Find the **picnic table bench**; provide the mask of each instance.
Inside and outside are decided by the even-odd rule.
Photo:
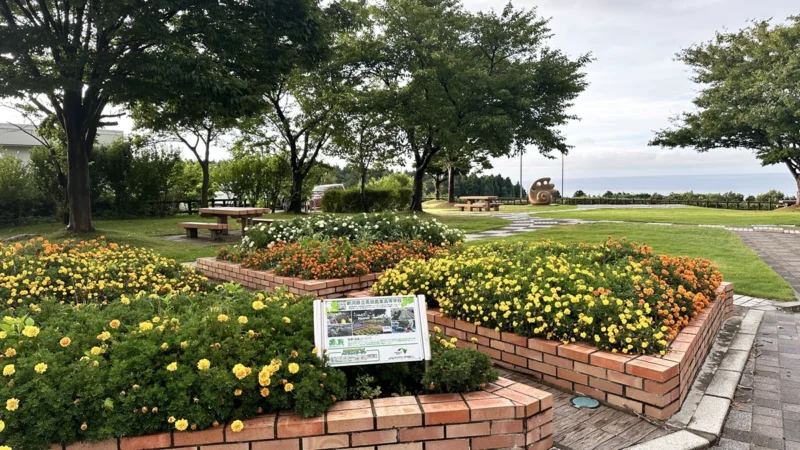
[[[192,238],[198,238],[198,229],[209,229],[214,240],[218,240],[221,239],[223,232],[227,231],[229,227],[227,224],[200,222],[184,222],[179,224],[179,226],[185,229],[187,237]]]
[[[464,196],[459,197],[467,203],[454,205],[462,211],[468,210],[470,212],[474,210],[483,211],[484,209],[488,211],[492,210],[499,211],[501,204],[496,202],[491,202],[499,197],[496,196]]]
[[[252,218],[251,221],[253,225],[259,224],[272,225],[275,221],[275,219],[259,218]]]

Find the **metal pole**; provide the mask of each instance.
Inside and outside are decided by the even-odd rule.
[[[523,193],[522,176],[523,169],[522,164],[522,159],[523,153],[524,152],[520,151],[520,170],[519,187],[520,185],[519,192],[520,198],[522,201],[523,197]]]
[[[564,168],[564,154],[562,151],[562,181],[562,185],[561,196],[562,198],[566,196],[566,194],[564,191],[564,177],[565,173]]]

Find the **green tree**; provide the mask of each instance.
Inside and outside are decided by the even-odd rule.
[[[29,199],[31,196],[30,176],[27,168],[17,156],[0,151],[0,203],[8,203],[13,201]]]
[[[151,101],[158,104],[167,99],[206,97],[225,105],[225,98],[239,99],[255,86],[270,85],[275,77],[292,69],[298,61],[312,60],[318,53],[321,29],[318,25],[321,13],[315,0],[289,0],[278,2],[270,0],[151,0],[146,2],[41,0],[34,2],[0,0],[0,97],[24,98],[46,114],[55,117],[66,136],[70,229],[76,232],[92,231],[89,163],[98,128],[109,124],[108,105]]]
[[[550,34],[546,21],[537,17],[535,11],[516,10],[510,4],[500,13],[493,12],[472,14],[466,11],[458,0],[384,0],[371,10],[375,26],[360,32],[354,44],[361,53],[370,86],[379,86],[375,94],[383,103],[382,111],[386,111],[393,123],[403,130],[404,146],[414,165],[414,193],[410,209],[417,211],[422,209],[423,179],[429,165],[442,148],[460,149],[466,153],[477,151],[493,156],[507,155],[534,143],[545,156],[553,151],[567,152],[568,148],[557,128],[574,117],[566,112],[572,101],[587,86],[581,69],[591,60],[587,55],[573,60],[546,45]]]
[[[798,206],[800,206],[800,98],[797,93],[800,82],[800,16],[789,18],[787,23],[772,26],[768,21],[759,21],[739,31],[718,33],[713,40],[691,47],[680,52],[676,57],[694,70],[693,81],[704,86],[694,101],[697,111],[685,113],[673,120],[674,128],[658,131],[651,144],[666,147],[689,147],[703,153],[716,148],[751,149],[763,165],[783,164],[787,167],[798,187]]]

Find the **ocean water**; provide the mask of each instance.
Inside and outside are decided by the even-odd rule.
[[[785,173],[763,174],[700,175],[640,176],[581,178],[573,178],[565,177],[564,186],[565,195],[571,197],[577,190],[581,190],[590,195],[601,195],[607,191],[635,193],[653,193],[668,194],[673,192],[718,193],[733,192],[740,193],[746,196],[759,194],[774,189],[781,191],[788,196],[795,196],[797,192],[797,186],[788,171]],[[554,176],[553,181],[557,189],[562,190],[562,181]]]

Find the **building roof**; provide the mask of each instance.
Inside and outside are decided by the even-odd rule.
[[[42,144],[33,137],[18,128],[21,127],[27,132],[35,134],[35,128],[31,125],[17,125],[6,123],[0,123],[0,147],[36,147]],[[96,142],[102,144],[109,144],[124,134],[121,130],[98,130],[97,135]]]

